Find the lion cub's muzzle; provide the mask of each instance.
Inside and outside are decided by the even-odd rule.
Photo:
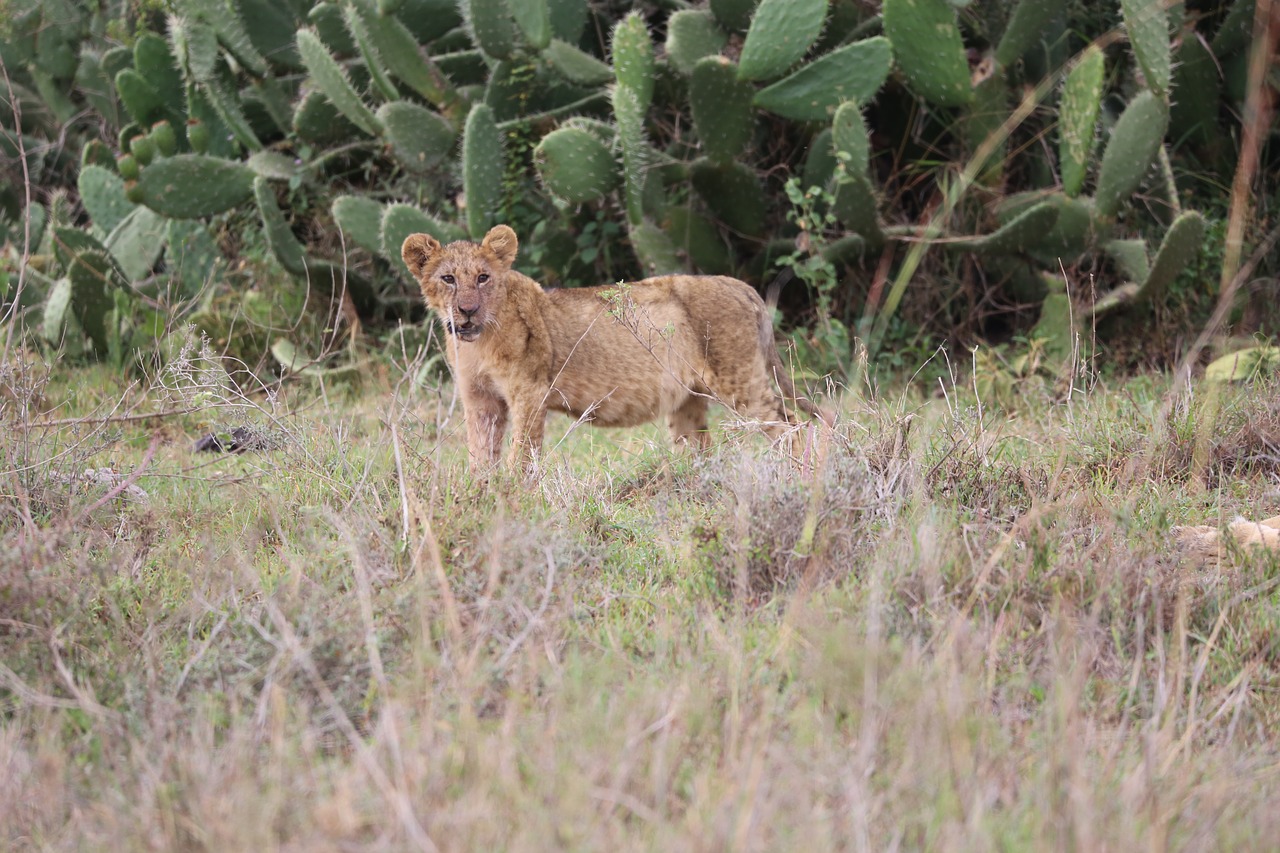
[[[456,304],[454,317],[448,323],[449,331],[462,340],[469,342],[479,337],[483,327],[483,322],[476,316],[481,306],[470,307],[460,304]]]

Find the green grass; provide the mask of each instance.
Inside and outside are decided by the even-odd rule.
[[[802,465],[722,421],[708,456],[673,454],[660,428],[602,432],[551,419],[544,474],[532,485],[500,477],[486,490],[470,479],[451,388],[409,388],[390,365],[369,370],[358,388],[287,384],[270,395],[237,389],[212,361],[193,355],[131,390],[107,370],[7,371],[0,398],[0,845],[13,849],[1045,849],[1269,849],[1280,834],[1280,640],[1276,560],[1246,553],[1207,567],[1181,558],[1169,527],[1276,514],[1280,414],[1274,388],[1191,392],[1161,415],[1167,389],[1158,378],[1092,386],[1068,403],[1025,393],[1015,413],[978,405],[961,381],[937,399],[910,388],[879,399],[845,397],[840,428]],[[220,457],[190,452],[198,434],[244,422],[270,435],[275,449]],[[87,467],[136,478],[147,499],[103,498],[121,480],[85,481]],[[154,421],[101,422],[100,417],[194,407]]]

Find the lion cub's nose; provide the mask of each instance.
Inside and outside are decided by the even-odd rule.
[[[457,308],[468,320],[479,310],[480,306],[478,302],[473,303],[458,303]]]

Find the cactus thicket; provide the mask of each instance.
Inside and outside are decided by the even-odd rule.
[[[412,292],[398,249],[408,232],[478,239],[498,221],[511,223],[531,250],[523,260],[568,281],[692,270],[765,278],[781,254],[823,263],[823,304],[856,313],[874,262],[899,279],[876,307],[875,328],[884,328],[923,253],[966,253],[1006,304],[1044,302],[1036,335],[1072,315],[1060,272],[1103,256],[1102,271],[1120,281],[1092,310],[1099,316],[1158,300],[1193,258],[1206,227],[1182,185],[1186,155],[1233,170],[1239,134],[1226,124],[1240,114],[1254,3],[1237,0],[1222,15],[1194,16],[1158,0],[1126,0],[1082,18],[1077,7],[1044,0],[963,3],[952,0],[708,0],[704,3],[601,4],[582,0],[327,0],[306,7],[255,0],[178,0],[118,31],[105,25],[112,8],[59,1],[59,13],[28,3],[0,42],[23,119],[21,130],[0,127],[0,152],[16,163],[21,143],[34,184],[51,188],[47,228],[31,213],[49,337],[113,353],[136,290],[190,299],[227,273],[214,234],[258,228],[283,269],[300,285],[348,294],[365,320],[406,316]],[[27,202],[0,186],[0,232],[12,242],[14,216]],[[107,290],[95,291],[87,277],[101,266]],[[10,121],[6,92],[0,95],[0,126]],[[802,224],[789,205],[810,204]]]

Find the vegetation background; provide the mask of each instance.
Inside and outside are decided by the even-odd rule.
[[[1172,527],[1276,515],[1280,446],[1276,330],[1280,6],[1271,1],[1082,3],[1035,0],[715,0],[705,3],[586,0],[423,0],[100,2],[0,1],[0,346],[0,840],[13,849],[1087,848],[1269,849],[1278,833],[1277,555],[1265,552],[1182,553]],[[710,455],[673,455],[656,428],[604,434],[558,420],[540,479],[478,487],[464,469],[459,407],[397,247],[408,232],[474,238],[501,220],[522,236],[521,269],[549,284],[573,287],[672,271],[731,273],[778,297],[778,328],[797,374],[830,389],[841,422],[792,461],[725,417]],[[206,433],[247,453],[200,457],[191,442]]]

